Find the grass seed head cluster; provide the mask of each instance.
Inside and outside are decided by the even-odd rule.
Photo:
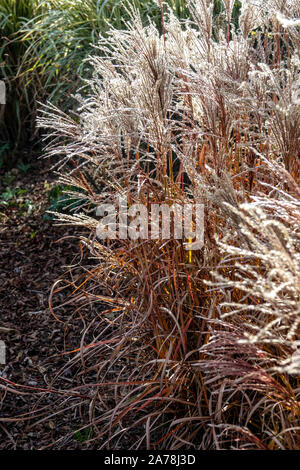
[[[88,60],[94,71],[89,83],[90,96],[77,96],[79,103],[77,116],[73,118],[52,107],[45,108],[39,120],[40,127],[48,127],[51,138],[47,153],[57,157],[62,176],[86,202],[72,215],[56,214],[60,221],[84,226],[92,236],[81,236],[81,242],[89,247],[97,265],[87,271],[85,282],[76,290],[76,302],[104,302],[110,307],[97,315],[98,335],[93,346],[84,349],[73,359],[74,367],[82,360],[83,370],[96,370],[97,385],[89,387],[89,416],[96,438],[113,448],[134,428],[140,430],[134,448],[261,449],[300,449],[299,423],[300,401],[299,375],[300,305],[300,155],[299,0],[242,0],[238,26],[232,22],[233,1],[223,1],[221,12],[216,16],[214,2],[207,0],[190,0],[188,4],[190,14],[187,20],[178,19],[167,5],[159,3],[163,10],[163,33],[151,22],[144,27],[137,11],[130,5],[132,19],[124,30],[111,29],[106,37],[100,37],[97,50]],[[117,194],[127,195],[129,205],[139,202],[150,208],[153,203],[193,202],[205,204],[205,245],[200,251],[186,252],[181,240],[117,240],[102,242],[94,237],[97,221],[93,213],[100,203],[114,203]],[[109,405],[103,403],[103,392]]]

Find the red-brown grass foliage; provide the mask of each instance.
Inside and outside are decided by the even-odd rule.
[[[88,327],[94,330],[93,343],[82,340],[80,350],[70,362],[83,380],[79,391],[85,398],[71,398],[76,406],[87,405],[89,423],[97,446],[116,449],[122,447],[157,449],[300,449],[300,354],[297,349],[300,341],[300,157],[299,0],[243,0],[238,29],[230,22],[234,1],[224,1],[224,12],[215,18],[211,0],[190,0],[190,21],[179,20],[165,6],[162,36],[152,24],[144,28],[136,11],[127,30],[111,30],[109,36],[99,41],[99,53],[89,58],[94,70],[89,97],[79,97],[78,116],[73,118],[51,107],[45,108],[38,124],[51,130],[48,154],[59,157],[62,182],[72,187],[71,195],[86,200],[73,214],[55,214],[61,222],[84,226],[91,236],[81,236],[81,243],[90,249],[95,265],[86,268],[84,280],[74,286],[74,308],[94,302],[95,318]],[[181,240],[98,240],[95,207],[102,203],[114,203],[117,194],[126,195],[130,205],[139,202],[150,208],[153,203],[199,203],[205,206],[204,247],[200,250],[188,251]],[[99,303],[108,305],[103,312]]]

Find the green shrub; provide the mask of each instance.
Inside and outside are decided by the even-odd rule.
[[[28,73],[24,74],[23,61],[28,46],[27,42],[21,39],[20,32],[26,23],[37,19],[46,10],[38,0],[0,0],[0,34],[1,38],[0,51],[0,79],[5,81],[6,87],[6,94],[7,100],[4,111],[1,115],[0,128],[0,147],[9,146],[9,150],[5,154],[6,159],[9,158],[12,165],[13,161],[13,154],[19,144],[24,144],[28,137],[32,135],[34,131],[34,126],[33,122],[37,105],[36,100],[39,95],[35,89],[30,84],[32,81],[32,75]],[[38,82],[37,76],[35,86]]]

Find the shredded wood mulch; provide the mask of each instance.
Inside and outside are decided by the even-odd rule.
[[[79,348],[82,329],[82,321],[74,317],[71,321],[57,322],[47,306],[51,287],[55,281],[66,276],[70,270],[69,266],[77,264],[80,257],[79,243],[73,239],[74,229],[55,226],[54,222],[45,218],[45,212],[49,206],[48,195],[55,182],[45,163],[38,161],[26,171],[15,169],[0,176],[0,290],[0,339],[6,343],[6,364],[0,364],[0,450],[23,449],[27,450],[49,448],[58,440],[62,449],[78,449],[89,448],[85,434],[76,431],[85,422],[84,409],[80,416],[77,407],[49,417],[49,409],[55,405],[58,395],[55,390],[67,388],[73,380],[72,373],[67,367],[53,386],[53,380],[58,370],[66,364],[64,352]],[[59,310],[59,315],[63,315],[65,320],[71,316],[67,306]],[[3,202],[10,190],[16,195]],[[53,390],[48,393],[38,393],[42,389]],[[76,267],[72,272],[72,276],[76,275]]]

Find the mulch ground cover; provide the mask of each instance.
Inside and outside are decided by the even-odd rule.
[[[57,398],[55,393],[39,394],[39,390],[53,388],[52,380],[59,369],[67,364],[63,352],[77,348],[80,344],[80,336],[82,328],[76,319],[67,323],[58,323],[49,310],[48,301],[51,288],[54,282],[68,274],[69,266],[77,263],[80,256],[79,244],[71,237],[75,234],[73,228],[59,227],[45,217],[45,212],[49,206],[48,198],[50,189],[55,185],[54,175],[49,171],[49,164],[39,159],[27,170],[15,169],[0,175],[0,338],[6,344],[6,363],[0,366],[0,449],[36,449],[49,448],[59,439],[61,449],[76,449],[89,448],[85,436],[75,431],[84,422],[84,416],[79,416],[77,408],[43,420],[45,407],[49,410]],[[69,386],[73,379],[70,371],[66,368],[55,384],[55,389]],[[68,305],[58,312],[68,317]],[[76,275],[76,269],[72,268],[72,276]]]

